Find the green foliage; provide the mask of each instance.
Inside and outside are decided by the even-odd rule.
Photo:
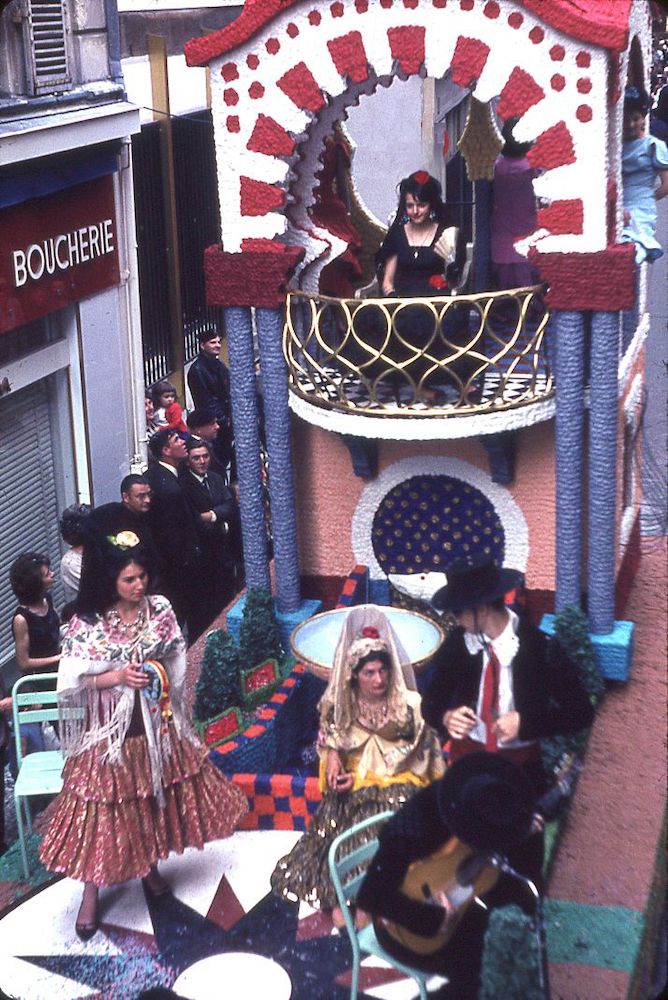
[[[240,704],[240,690],[239,649],[233,637],[221,628],[208,633],[201,662],[199,678],[196,685],[194,714],[195,720],[204,721],[218,715],[226,709]]]
[[[481,975],[480,1000],[544,1000],[544,994],[540,987],[540,953],[536,935],[529,918],[516,904],[492,910],[485,936]]]
[[[257,665],[269,659],[281,661],[283,653],[278,626],[275,615],[273,598],[267,589],[259,587],[251,587],[248,591],[240,625],[239,656],[241,665],[245,668]]]
[[[604,680],[596,663],[594,648],[590,638],[587,618],[580,608],[569,604],[555,618],[555,635],[562,648],[577,668],[583,686],[589,695],[594,705],[598,703],[604,694],[605,688]]]
[[[574,665],[582,686],[595,707],[601,699],[605,690],[604,682],[596,662],[594,650],[589,634],[589,627],[586,615],[577,606],[569,605],[560,611],[555,620],[555,637],[560,647]],[[566,755],[574,753],[578,756],[583,755],[590,731],[586,728],[574,733],[557,735],[541,741],[541,753],[543,766],[547,774],[552,777],[561,759]]]

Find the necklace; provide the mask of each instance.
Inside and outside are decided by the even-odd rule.
[[[131,641],[136,641],[144,629],[147,621],[145,607],[140,607],[134,620],[127,622],[123,620],[119,612],[116,608],[111,608],[107,613],[106,617],[110,625],[116,630],[120,632],[124,639]]]
[[[421,242],[415,243],[409,242],[408,238],[408,234],[406,231],[406,240],[410,248],[413,248],[413,255],[414,259],[418,260],[419,249],[424,248],[432,243],[436,229],[429,225],[421,228],[428,228],[428,235],[426,239],[423,235]],[[410,223],[412,227],[411,232],[413,233],[415,229],[414,224]]]
[[[386,699],[381,704],[369,702],[359,696],[358,701],[358,714],[359,720],[364,722],[371,729],[377,730],[383,727],[387,721],[388,711],[388,704]]]

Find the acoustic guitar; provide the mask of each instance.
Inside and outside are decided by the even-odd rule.
[[[412,863],[407,871],[400,889],[408,897],[416,901],[441,905],[435,897],[442,892],[448,897],[450,916],[432,937],[420,935],[395,922],[383,917],[375,917],[375,923],[380,924],[393,939],[417,956],[430,956],[445,946],[452,936],[468,907],[478,897],[492,889],[506,865],[505,859],[493,852],[480,853],[453,835],[436,853]],[[555,769],[556,775],[554,784],[536,804],[536,809],[546,820],[555,817],[561,805],[570,793],[575,780],[583,767],[573,754],[563,756]]]

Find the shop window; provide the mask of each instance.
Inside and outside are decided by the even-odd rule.
[[[0,336],[0,366],[6,365],[65,338],[65,329],[59,312],[24,325]]]

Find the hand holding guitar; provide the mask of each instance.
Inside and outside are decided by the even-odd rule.
[[[457,739],[462,739],[469,734],[478,721],[475,712],[468,705],[463,705],[458,708],[446,711],[443,716],[443,724],[452,738]]]

